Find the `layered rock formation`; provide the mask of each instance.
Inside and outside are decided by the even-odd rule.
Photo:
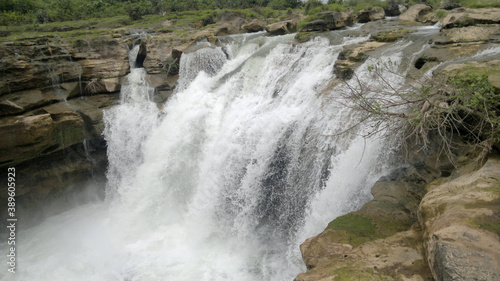
[[[305,241],[300,248],[308,271],[297,276],[296,281],[333,280],[500,280],[500,227],[499,223],[500,193],[499,179],[500,171],[498,152],[492,152],[484,163],[464,157],[457,170],[448,163],[425,160],[391,177],[382,179],[372,188],[373,200],[367,203],[359,210],[340,217],[331,222],[323,232]],[[482,50],[486,52],[492,48],[498,48],[500,25],[495,20],[497,9],[460,9],[450,11],[443,21],[443,28],[431,41],[435,43],[423,52],[415,62],[415,71],[409,75],[418,75],[435,67],[442,62],[453,61],[459,56],[470,56]],[[403,29],[371,34],[374,41],[344,47],[335,66],[334,72],[338,78],[349,79],[355,69],[372,51],[379,47],[375,41],[393,41],[384,38],[412,36],[410,30]],[[486,75],[499,94],[500,67],[496,58],[484,61],[467,61],[445,64],[436,74],[451,76],[462,74]],[[424,5],[417,5],[401,15],[400,19],[407,25],[435,22],[435,11]]]
[[[75,183],[82,184],[93,177],[102,177],[106,167],[105,148],[101,135],[104,126],[102,122],[102,110],[114,104],[118,97],[119,79],[129,71],[127,45],[113,38],[106,36],[71,42],[53,37],[30,38],[1,44],[2,57],[0,67],[3,76],[0,85],[0,167],[14,166],[18,169],[17,194],[37,201],[41,201],[64,190],[68,186]]]

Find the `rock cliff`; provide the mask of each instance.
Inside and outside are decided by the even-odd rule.
[[[337,218],[329,224],[323,232],[305,241],[300,248],[308,271],[297,276],[295,281],[341,280],[500,280],[500,227],[499,223],[500,193],[499,179],[500,171],[498,150],[493,149],[488,158],[479,163],[470,156],[479,152],[461,152],[462,162],[455,168],[445,161],[436,161],[436,155],[427,155],[407,168],[377,182],[372,189],[373,200],[367,203],[359,210]],[[469,56],[482,50],[486,52],[494,48],[499,48],[499,25],[497,19],[498,9],[467,9],[459,8],[451,11],[443,18],[442,29],[431,40],[432,46],[420,54],[410,75],[418,75],[435,67],[440,63],[453,61],[460,56]],[[432,24],[436,22],[436,11],[425,5],[415,5],[399,16],[405,28],[380,31],[384,24],[379,24],[378,33],[372,33],[372,41],[346,46],[339,56],[334,71],[340,79],[350,79],[354,71],[373,51],[389,42],[412,35],[411,26],[425,23]],[[498,59],[492,58],[482,61],[457,61],[445,64],[437,73],[449,76],[460,74],[473,74],[486,75],[495,88],[496,93],[500,92]]]

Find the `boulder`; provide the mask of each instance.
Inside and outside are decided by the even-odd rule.
[[[377,6],[370,9],[366,9],[360,10],[356,16],[358,22],[360,23],[364,23],[372,21],[380,20],[385,18],[385,13],[383,8]]]
[[[270,24],[265,27],[266,32],[267,32],[271,35],[282,35],[292,33],[296,31],[296,27],[297,27],[295,22],[291,20],[286,20],[288,21],[282,21]]]
[[[399,6],[395,0],[391,0],[389,1],[388,1],[386,6],[384,9],[386,17],[387,16],[391,17],[398,16],[401,14]]]
[[[401,21],[414,22],[421,22],[424,16],[428,13],[432,11],[431,7],[424,4],[418,4],[411,6],[409,9],[399,16],[399,17]]]
[[[500,24],[500,8],[483,8],[481,9],[456,9],[451,11],[442,21],[442,28],[450,28],[468,26],[480,24]]]
[[[326,22],[323,20],[313,20],[304,25],[300,32],[310,32],[325,31],[329,30],[329,29]]]
[[[339,79],[346,80],[350,79],[354,74],[355,69],[361,65],[368,57],[367,53],[382,46],[387,43],[381,42],[376,42],[368,41],[360,44],[345,46],[343,51],[340,52],[338,58],[335,62],[333,72]]]
[[[323,12],[316,15],[316,18],[325,21],[329,30],[335,30],[343,28],[347,26],[352,25],[353,21],[352,13],[344,12]]]
[[[419,220],[424,232],[423,234],[425,250],[429,265],[435,280],[500,280],[500,185],[500,157],[490,157],[482,168],[474,172],[443,179],[437,180],[429,185],[428,192],[423,198],[419,208]]]
[[[246,24],[242,25],[242,31],[246,33],[252,33],[262,31],[265,29],[266,23],[257,19],[253,19],[252,21]]]

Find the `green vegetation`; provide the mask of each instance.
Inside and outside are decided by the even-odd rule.
[[[331,222],[329,224],[327,228],[336,231],[335,236],[338,241],[335,242],[348,243],[355,247],[362,244],[366,242],[374,239],[376,235],[376,228],[371,219],[365,216],[352,213],[350,213],[343,216],[337,218]]]
[[[374,36],[373,37],[376,41],[383,42],[394,42],[406,34],[413,32],[413,31],[405,29],[395,29],[397,30],[392,30],[384,31],[380,32]]]
[[[300,7],[302,3],[298,0],[239,0],[235,1],[219,0],[136,0],[129,1],[116,0],[2,0],[0,3],[0,25],[6,26],[24,24],[42,24],[50,22],[57,22],[109,17],[124,15],[128,15],[132,21],[140,20],[147,15],[160,15],[164,16],[168,14],[188,11],[226,9],[243,9],[269,7],[270,9],[279,10],[294,9]]]
[[[403,140],[403,150],[407,152],[416,146],[422,149],[426,149],[434,138],[440,143],[440,151],[447,155],[451,163],[456,163],[455,150],[464,142],[482,149],[482,153],[478,156],[478,160],[482,159],[492,148],[493,144],[500,141],[500,93],[495,90],[487,75],[470,71],[465,68],[446,77],[442,75],[422,81],[414,81],[421,85],[410,89],[396,89],[386,78],[386,74],[398,75],[396,63],[390,61],[386,62],[378,62],[367,67],[378,83],[370,85],[363,85],[360,90],[347,84],[350,90],[349,98],[354,101],[355,107],[366,114],[366,119],[374,121],[376,125],[373,130],[365,135],[369,137],[388,128],[390,132],[399,131],[404,131]],[[371,93],[378,93],[374,97]],[[489,69],[490,73],[496,71]]]

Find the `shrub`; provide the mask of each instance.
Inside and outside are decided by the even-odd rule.
[[[309,0],[305,3],[304,7],[305,13],[308,14],[310,13],[308,12],[316,8],[323,6],[323,3],[321,1],[317,0]]]
[[[447,155],[451,163],[455,163],[454,149],[464,143],[482,148],[482,152],[478,159],[484,157],[492,148],[493,144],[500,141],[500,94],[496,93],[487,76],[467,73],[448,78],[442,76],[415,81],[414,86],[407,88],[397,88],[385,78],[388,73],[392,75],[399,75],[394,68],[395,63],[390,61],[385,63],[378,62],[367,67],[376,82],[364,83],[357,78],[350,81],[357,81],[359,86],[350,82],[346,82],[349,92],[346,97],[351,101],[353,106],[365,114],[364,120],[373,120],[375,125],[365,136],[369,137],[386,130],[391,133],[400,131],[404,133],[402,147],[403,151],[409,153],[408,148],[418,146],[422,149],[429,147],[431,137],[437,136],[441,151]]]

